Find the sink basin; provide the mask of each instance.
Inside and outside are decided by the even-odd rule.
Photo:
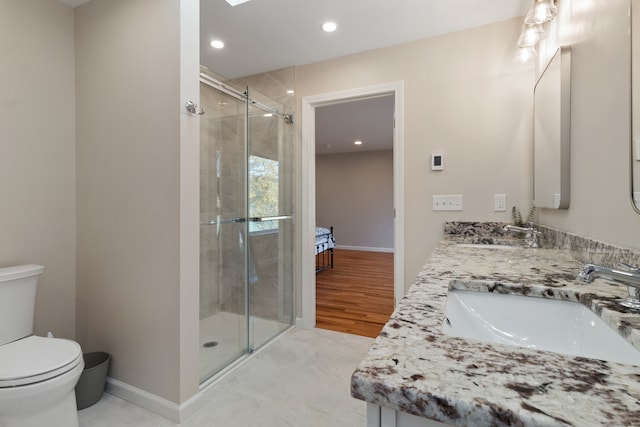
[[[448,335],[529,348],[634,365],[640,365],[640,353],[636,349],[592,312],[580,303],[540,298],[458,290],[453,289],[448,292],[442,331]]]
[[[463,243],[459,243],[458,242],[457,247],[466,248],[481,248],[494,249],[509,250],[513,250],[519,248],[516,246],[496,244],[483,244]]]

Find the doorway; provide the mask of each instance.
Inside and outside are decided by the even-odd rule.
[[[404,178],[403,174],[404,152],[404,82],[390,83],[306,97],[302,98],[302,162],[305,166],[302,176],[302,311],[301,327],[312,328],[316,325],[316,284],[314,254],[314,241],[316,217],[315,146],[315,108],[361,99],[390,95],[394,96],[393,164],[394,247],[394,304],[404,295],[404,218],[403,214],[404,198]]]
[[[375,338],[393,311],[393,248],[393,135],[394,95],[383,95],[317,107],[315,116],[316,128],[316,226],[332,229],[337,247],[333,250],[333,268],[323,269],[316,274],[316,327]]]

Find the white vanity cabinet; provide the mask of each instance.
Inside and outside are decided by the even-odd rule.
[[[449,425],[436,421],[384,407],[370,403],[367,403],[367,427],[448,427]]]

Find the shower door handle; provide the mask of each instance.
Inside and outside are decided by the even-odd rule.
[[[248,218],[242,217],[227,219],[219,219],[204,221],[201,222],[201,225],[214,225],[234,223],[256,222],[272,221],[279,220],[285,220],[294,218],[292,215],[279,215],[281,216],[259,217],[250,217]]]
[[[269,221],[282,220],[291,219],[294,217],[291,215],[279,215],[281,216],[261,217],[250,217],[249,220],[251,222],[260,222]]]
[[[242,217],[238,217],[240,218],[225,219],[221,219],[205,221],[201,222],[201,225],[217,225],[221,224],[238,223],[242,223],[246,222],[246,218]]]

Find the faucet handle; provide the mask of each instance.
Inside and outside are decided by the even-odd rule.
[[[583,282],[589,283],[593,281],[594,277],[593,273],[595,272],[595,267],[591,264],[586,264],[578,273],[576,277],[579,280]]]
[[[640,267],[638,267],[632,266],[626,263],[618,263],[619,266],[628,271],[632,273],[636,273],[636,274],[640,273]]]

